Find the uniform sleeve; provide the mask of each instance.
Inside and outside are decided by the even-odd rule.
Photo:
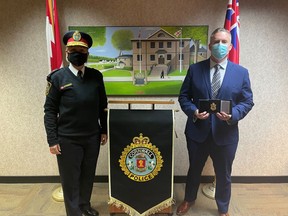
[[[56,144],[59,144],[57,132],[57,124],[59,109],[60,93],[58,89],[53,82],[49,76],[48,75],[47,81],[46,94],[46,98],[44,106],[44,123],[47,136],[47,141],[50,147]]]
[[[105,87],[102,74],[101,75],[101,81],[99,89],[100,105],[99,115],[100,119],[101,134],[107,134],[107,114],[108,116],[107,107],[107,99]]]

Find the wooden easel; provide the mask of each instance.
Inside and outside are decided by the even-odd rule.
[[[171,100],[169,101],[148,101],[150,100],[144,101],[128,100],[112,100],[108,101],[108,103],[113,104],[128,104],[128,109],[131,110],[131,104],[151,104],[152,106],[152,110],[156,109],[155,108],[155,104],[175,104],[175,102]]]

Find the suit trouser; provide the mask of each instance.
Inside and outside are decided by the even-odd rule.
[[[199,143],[194,141],[186,136],[188,153],[189,155],[189,162],[190,164],[188,172],[186,181],[185,196],[184,200],[191,202],[196,200],[199,187],[201,179],[201,174],[204,166],[207,161],[209,154],[213,162],[213,165],[216,176],[216,185],[215,198],[219,212],[224,213],[228,212],[229,205],[231,194],[231,178],[232,166],[238,144],[227,145],[223,146],[216,145],[214,141],[211,132],[207,139],[203,143]]]
[[[100,143],[100,138],[99,134],[91,136],[86,137],[60,137],[59,140],[60,140],[61,154],[57,156],[59,170],[64,197],[64,199],[67,216],[82,216],[81,211],[91,208],[90,200],[92,192],[95,175],[96,165],[99,153]]]

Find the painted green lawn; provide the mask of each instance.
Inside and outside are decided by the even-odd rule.
[[[176,70],[168,74],[168,76],[185,76],[187,74],[187,70],[182,70],[180,73],[180,70]]]
[[[106,77],[131,77],[131,72],[127,70],[122,70],[120,69],[116,70],[118,69],[115,69],[111,70],[102,72],[103,76]]]
[[[156,82],[149,82],[147,85],[143,86],[135,86],[130,82],[105,82],[105,86],[107,95],[127,95],[125,96],[134,95],[154,95],[165,96],[178,95],[182,84],[182,81],[174,81],[164,82],[158,81],[160,82],[154,81]]]
[[[145,95],[150,96],[154,95],[165,96],[178,95],[182,84],[182,81],[158,81],[148,82],[148,84],[143,86],[136,86],[131,83],[133,82],[121,82],[123,81],[115,82],[105,81],[105,84],[107,95],[131,96],[140,95]],[[105,77],[131,77],[131,73],[133,73],[129,70],[123,69],[113,69],[105,71],[102,72],[104,78]],[[179,69],[171,73],[169,73],[169,76],[181,76],[181,75],[185,76],[186,72],[183,71],[180,73]],[[97,68],[94,66],[93,64],[94,68]]]
[[[107,63],[105,64],[93,64],[89,65],[89,67],[94,68],[98,70],[102,70],[112,68],[116,65],[113,63]]]

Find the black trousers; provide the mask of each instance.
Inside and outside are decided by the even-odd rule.
[[[64,199],[67,216],[81,216],[81,211],[91,208],[90,200],[92,192],[94,179],[95,175],[96,166],[99,153],[100,145],[100,134],[91,136],[86,137],[59,137],[60,141],[61,153],[62,154],[57,156],[58,165],[64,197]]]
[[[201,174],[209,155],[213,161],[213,165],[216,176],[216,185],[215,198],[219,213],[227,213],[229,206],[231,194],[231,178],[232,166],[235,156],[238,144],[234,144],[221,146],[216,145],[214,141],[211,132],[207,139],[202,143],[198,143],[192,140],[188,137],[186,137],[187,142],[187,146],[189,157],[189,162],[190,164],[188,172],[186,181],[185,196],[184,200],[191,202],[196,200],[201,178]]]

